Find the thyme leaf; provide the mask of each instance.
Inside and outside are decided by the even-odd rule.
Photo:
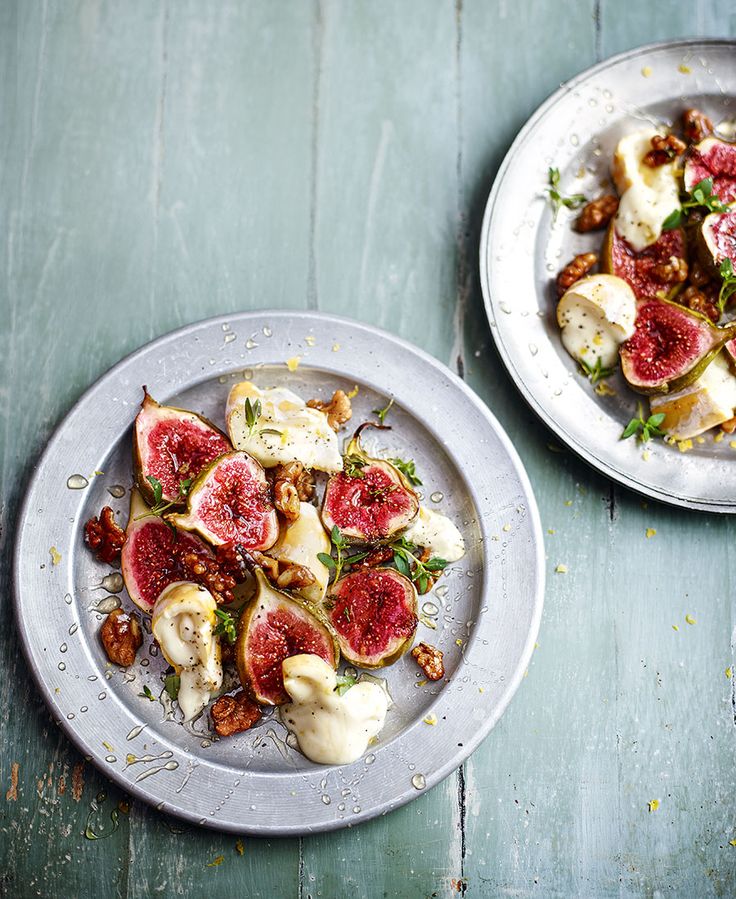
[[[563,206],[569,209],[577,209],[587,202],[587,198],[581,194],[576,194],[568,196],[564,196],[560,191],[560,173],[558,168],[550,167],[548,170],[548,185],[545,190],[551,203],[553,210],[553,221],[555,221],[560,210]]]

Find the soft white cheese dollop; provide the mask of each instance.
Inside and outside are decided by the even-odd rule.
[[[330,554],[331,545],[323,526],[317,509],[309,503],[301,502],[299,519],[282,527],[277,543],[268,552],[269,556],[304,566],[314,575],[316,582],[295,591],[314,603],[318,603],[324,598],[329,578],[329,570],[318,558],[319,553]]]
[[[403,532],[403,536],[410,542],[428,549],[432,555],[450,562],[455,562],[464,556],[465,552],[464,540],[460,532],[453,522],[447,516],[420,505],[419,512],[407,530]]]
[[[579,362],[583,361],[590,366],[594,366],[599,358],[604,368],[610,368],[617,363],[619,345],[634,334],[636,314],[636,298],[629,284],[617,276],[606,274],[597,274],[583,278],[571,286],[558,303],[557,318],[561,331],[562,343],[569,354]]]
[[[287,388],[270,388],[261,390],[250,381],[234,384],[228,397],[226,415],[229,434],[234,446],[251,454],[266,468],[297,460],[307,467],[332,473],[342,470],[342,461],[336,432],[329,425],[325,412],[308,407],[300,397]],[[258,399],[261,405],[260,414],[252,429],[247,425],[245,407],[246,398],[253,404]]]
[[[657,241],[661,234],[663,221],[675,210],[680,208],[679,185],[675,175],[673,162],[652,168],[643,163],[644,156],[652,149],[651,138],[659,133],[654,127],[630,134],[620,140],[615,151],[612,171],[614,182],[621,196],[619,207],[615,219],[615,227],[618,233],[625,238],[632,248],[638,252]]]
[[[295,734],[303,754],[318,764],[348,764],[360,758],[373,738],[378,735],[384,724],[388,706],[387,693],[378,684],[365,682],[354,685],[341,696],[336,691],[337,680],[335,671],[319,655],[301,654],[285,659],[282,664],[284,686],[293,701],[280,708],[281,718],[286,727]]]
[[[192,719],[204,709],[211,697],[222,685],[223,675],[220,658],[219,639],[214,635],[216,603],[211,594],[202,586],[186,581],[171,583],[160,595],[154,607],[152,617],[152,631],[166,660],[174,667],[180,678],[178,701],[186,721]]]

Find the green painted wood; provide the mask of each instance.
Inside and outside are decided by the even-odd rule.
[[[0,664],[10,688],[0,700],[0,895],[49,897],[186,895],[292,897],[375,896],[727,896],[736,893],[733,685],[724,672],[734,664],[733,521],[672,510],[617,489],[559,448],[518,397],[491,345],[475,273],[480,219],[493,176],[518,128],[555,86],[600,57],[647,41],[691,34],[734,35],[736,22],[726,0],[657,4],[582,0],[561,6],[540,0],[373,2],[132,2],[0,3],[0,105],[4,150],[0,154],[2,437],[0,602],[10,616],[10,559],[15,516],[26,476],[53,427],[86,386],[129,350],[177,325],[223,311],[263,307],[318,308],[378,324],[415,341],[463,374],[508,428],[535,485],[546,532],[549,584],[542,633],[526,681],[492,735],[459,772],[406,808],[357,828],[295,841],[242,840],[186,826],[125,798],[72,750],[29,685],[11,626],[0,633]],[[119,829],[99,841],[84,838],[86,823],[99,831],[122,802]]]

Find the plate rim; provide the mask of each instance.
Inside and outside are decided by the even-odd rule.
[[[500,164],[487,199],[482,220],[478,257],[481,288],[486,315],[495,347],[512,381],[526,403],[542,422],[582,461],[612,481],[640,495],[678,508],[724,514],[736,514],[736,502],[725,503],[709,502],[679,494],[675,495],[641,483],[579,444],[544,407],[517,370],[512,353],[507,348],[495,323],[498,319],[490,285],[488,258],[491,241],[491,220],[508,169],[518,148],[550,109],[558,102],[583,82],[613,66],[645,54],[680,48],[685,50],[697,47],[736,49],[736,39],[703,37],[651,42],[617,53],[591,65],[563,83],[537,107],[518,132]]]
[[[215,831],[271,838],[333,831],[358,825],[406,805],[444,780],[472,754],[489,734],[503,714],[520,686],[532,657],[541,624],[546,582],[545,550],[541,518],[532,485],[523,463],[510,438],[488,405],[484,403],[471,387],[439,360],[403,338],[369,324],[347,317],[311,310],[290,310],[265,308],[215,315],[186,324],[156,337],[128,353],[93,381],[61,417],[35,462],[24,486],[24,495],[15,522],[16,532],[12,555],[12,583],[14,619],[26,663],[51,718],[80,753],[106,777],[127,793],[159,811]],[[102,755],[84,741],[72,722],[63,716],[57,717],[50,686],[43,678],[32,651],[30,632],[23,617],[20,580],[23,525],[29,516],[34,489],[40,480],[47,461],[55,450],[68,420],[80,406],[84,404],[103,381],[114,378],[118,371],[155,347],[213,325],[262,320],[265,315],[272,320],[299,320],[315,324],[331,323],[364,331],[375,339],[386,340],[419,357],[447,378],[455,388],[462,391],[487,422],[502,446],[516,475],[527,503],[536,576],[529,628],[517,663],[506,683],[494,710],[443,766],[426,774],[426,787],[419,791],[407,791],[390,801],[349,818],[325,821],[314,825],[307,824],[251,827],[236,825],[228,821],[204,819],[186,808],[156,801],[142,785],[124,778],[121,771],[105,764]],[[483,571],[487,563],[484,551]]]

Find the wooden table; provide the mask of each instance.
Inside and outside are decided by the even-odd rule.
[[[540,101],[566,79],[596,60],[641,43],[678,36],[735,34],[736,20],[728,0],[637,2],[524,0],[383,2],[135,2],[8,0],[0,5],[1,212],[2,386],[2,599],[7,625],[1,630],[0,894],[15,897],[336,896],[727,896],[736,894],[733,655],[735,520],[668,509],[614,487],[558,447],[521,400],[498,361],[482,309],[477,273],[478,226],[495,171],[516,132]],[[266,842],[186,827],[126,798],[72,750],[35,693],[11,623],[11,557],[15,517],[27,478],[52,429],[88,385],[127,352],[181,324],[219,313],[264,307],[324,310],[370,322],[413,340],[464,376],[505,425],[532,476],[546,533],[549,579],[542,631],[528,677],[498,727],[461,770],[405,808],[361,827],[311,838]],[[91,842],[83,836],[91,804],[105,792],[95,823],[122,801],[119,828],[108,838]]]

